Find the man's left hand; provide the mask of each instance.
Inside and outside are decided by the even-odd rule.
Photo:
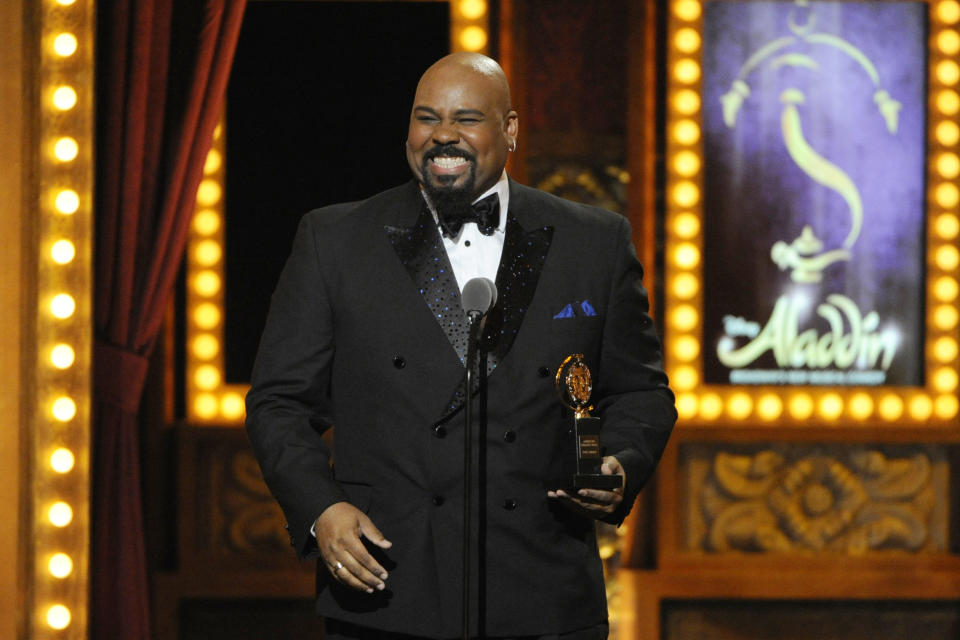
[[[622,477],[621,487],[610,491],[598,489],[579,489],[576,494],[571,494],[561,489],[546,492],[549,498],[557,500],[562,504],[581,514],[597,518],[612,514],[618,507],[623,499],[623,488],[626,482],[625,471],[614,456],[605,456],[601,466],[601,474],[606,475],[618,475]]]

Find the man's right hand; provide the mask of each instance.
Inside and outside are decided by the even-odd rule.
[[[356,590],[371,593],[375,590],[382,590],[386,587],[384,581],[388,576],[387,571],[371,556],[361,540],[361,536],[383,549],[389,549],[393,544],[384,537],[366,514],[347,502],[338,502],[327,508],[316,520],[315,529],[317,544],[324,561],[333,576],[341,583]]]

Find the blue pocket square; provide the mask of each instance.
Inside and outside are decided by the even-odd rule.
[[[573,318],[579,316],[589,317],[598,315],[596,311],[588,300],[584,300],[581,302],[568,304],[558,313],[552,319],[558,319]]]

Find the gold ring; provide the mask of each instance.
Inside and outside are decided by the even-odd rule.
[[[334,572],[338,571],[344,567],[344,565],[339,561],[338,561],[334,569]]]

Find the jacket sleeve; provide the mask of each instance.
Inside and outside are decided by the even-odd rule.
[[[661,456],[677,417],[673,396],[663,369],[661,348],[649,310],[648,295],[642,283],[643,271],[632,244],[629,223],[624,217],[618,227],[613,251],[615,256],[609,301],[603,330],[600,367],[596,392],[598,413],[602,419],[601,441],[606,455],[616,456],[627,474],[623,502],[618,510],[603,521],[619,525],[628,514],[639,493],[652,474]]]
[[[330,449],[321,437],[332,424],[330,385],[335,349],[332,307],[329,298],[329,282],[325,279],[324,262],[333,259],[318,250],[314,215],[308,214],[302,219],[295,237],[292,250],[275,290],[253,369],[251,389],[246,398],[246,430],[267,485],[283,510],[293,546],[301,557],[317,554],[316,542],[310,531],[315,519],[331,504],[347,499],[333,478]]]

